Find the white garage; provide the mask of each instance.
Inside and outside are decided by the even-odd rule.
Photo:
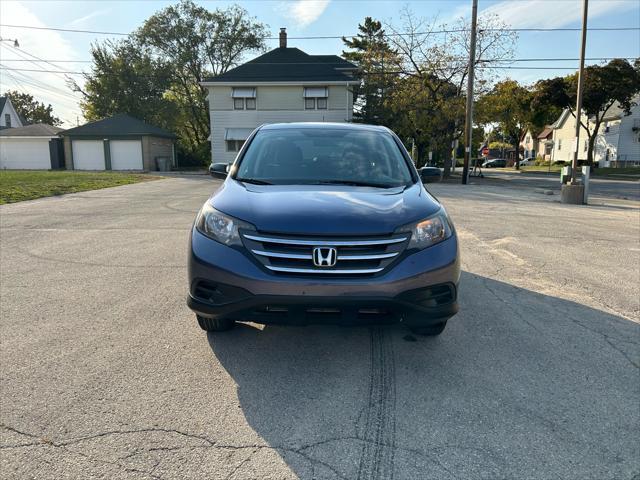
[[[104,152],[104,142],[101,140],[74,140],[72,143],[73,165],[75,170],[105,170],[106,166]]]
[[[111,170],[143,170],[142,143],[140,140],[112,140],[109,142],[110,148]]]
[[[0,169],[52,169],[50,141],[57,139],[57,133],[62,129],[43,124],[35,124],[22,127],[4,129],[0,130]]]

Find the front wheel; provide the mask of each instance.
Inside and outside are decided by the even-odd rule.
[[[447,322],[446,320],[442,322],[434,325],[427,326],[413,327],[410,328],[412,332],[418,335],[425,336],[436,336],[441,334],[444,330],[446,326]]]
[[[229,330],[234,327],[236,321],[229,319],[223,319],[209,318],[203,317],[196,315],[199,326],[204,330],[208,332],[216,332],[225,331]]]

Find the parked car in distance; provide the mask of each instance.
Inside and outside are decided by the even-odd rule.
[[[535,165],[535,158],[531,157],[527,157],[519,162],[519,166],[531,166]]]
[[[392,131],[384,127],[343,123],[293,123],[264,125],[253,132],[231,168],[226,180],[202,207],[191,230],[188,266],[189,288],[187,303],[195,313],[200,327],[207,331],[229,330],[238,321],[251,321],[259,323],[341,323],[356,324],[402,322],[421,335],[438,335],[458,309],[457,295],[460,270],[459,248],[455,228],[443,206],[425,189],[423,182],[434,180],[433,172],[417,172],[403,144]]]
[[[209,173],[212,177],[217,178],[226,178],[229,168],[229,163],[211,163],[209,167]]]
[[[483,163],[482,166],[484,168],[503,168],[507,166],[507,160],[503,159],[491,159],[493,160],[488,160]]]

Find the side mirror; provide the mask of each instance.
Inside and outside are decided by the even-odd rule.
[[[435,167],[422,167],[419,171],[420,178],[423,183],[433,183],[440,182],[442,178],[442,174],[439,168]]]
[[[229,164],[225,163],[212,163],[209,168],[209,172],[212,177],[217,178],[225,179],[227,176],[229,168]]]

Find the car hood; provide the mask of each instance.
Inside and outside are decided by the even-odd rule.
[[[379,235],[391,233],[400,226],[423,219],[438,211],[440,204],[418,183],[411,186],[386,189],[335,185],[256,185],[242,183],[228,177],[223,185],[210,199],[211,204],[221,212],[253,224],[259,231],[288,234],[351,235]]]

